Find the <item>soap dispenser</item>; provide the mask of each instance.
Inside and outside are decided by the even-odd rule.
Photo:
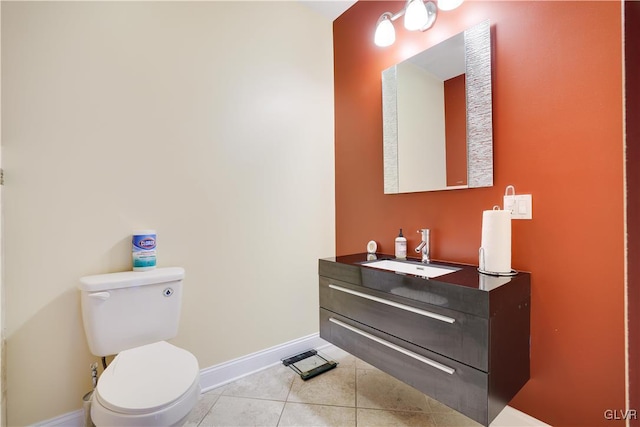
[[[402,229],[400,229],[398,237],[395,240],[395,257],[398,259],[406,259],[407,249],[407,241],[405,237],[403,236]]]

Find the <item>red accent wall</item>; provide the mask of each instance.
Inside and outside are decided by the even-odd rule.
[[[433,258],[475,264],[480,243],[482,211],[502,202],[505,186],[513,184],[519,194],[533,194],[533,221],[513,221],[512,267],[532,272],[531,378],[510,405],[554,426],[616,426],[624,422],[605,420],[604,410],[625,408],[624,279],[624,243],[621,3],[608,1],[573,2],[539,1],[468,1],[452,12],[440,12],[435,26],[427,32],[408,32],[396,24],[397,40],[391,48],[378,48],[372,43],[375,24],[382,12],[399,10],[404,2],[359,1],[334,22],[336,201],[336,254],[363,252],[367,241],[376,239],[382,252],[393,253],[393,239],[402,226],[411,249],[420,241],[415,229],[431,228]],[[383,195],[381,91],[380,71],[487,18],[492,21],[493,58],[494,188],[389,195]]]
[[[467,176],[466,123],[466,96],[465,85],[466,79],[464,74],[444,81],[445,134],[446,160],[446,182],[447,186],[467,185]]]
[[[640,119],[640,55],[640,1],[625,1],[625,55],[626,79],[625,83],[626,99],[626,141],[627,145],[626,156],[627,189],[628,275],[629,370],[629,381],[630,409],[635,409],[640,412],[640,262],[640,195]],[[640,427],[640,419],[632,419],[630,425],[634,427]]]

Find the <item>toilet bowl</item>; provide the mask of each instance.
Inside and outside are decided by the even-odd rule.
[[[122,351],[117,355],[100,377],[91,403],[91,415],[93,423],[97,426],[175,426],[182,425],[197,402],[200,392],[198,360],[190,352],[163,341],[154,343]]]

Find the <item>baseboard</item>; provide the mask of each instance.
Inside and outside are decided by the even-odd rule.
[[[74,411],[40,422],[36,423],[31,426],[35,427],[84,427],[84,414],[82,409]]]
[[[551,426],[533,417],[510,406],[506,406],[498,415],[490,425],[490,427],[551,427]]]
[[[317,349],[330,345],[318,336],[318,332],[286,343],[263,350],[201,370],[200,378],[202,391],[206,392],[266,368],[279,364],[283,358],[313,348]]]
[[[281,363],[281,359],[312,348],[318,349],[330,345],[319,337],[318,333],[310,335],[263,350],[200,370],[200,382],[203,393],[211,390],[256,372]],[[84,411],[80,409],[34,424],[33,427],[84,427]]]

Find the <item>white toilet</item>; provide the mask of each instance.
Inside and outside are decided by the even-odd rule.
[[[95,426],[181,426],[197,402],[200,392],[198,361],[194,355],[165,341],[177,335],[181,304],[184,268],[172,267],[140,272],[126,272],[89,276],[80,279],[81,303],[85,331],[91,352],[97,356],[117,355],[100,376],[91,401],[91,417]]]

